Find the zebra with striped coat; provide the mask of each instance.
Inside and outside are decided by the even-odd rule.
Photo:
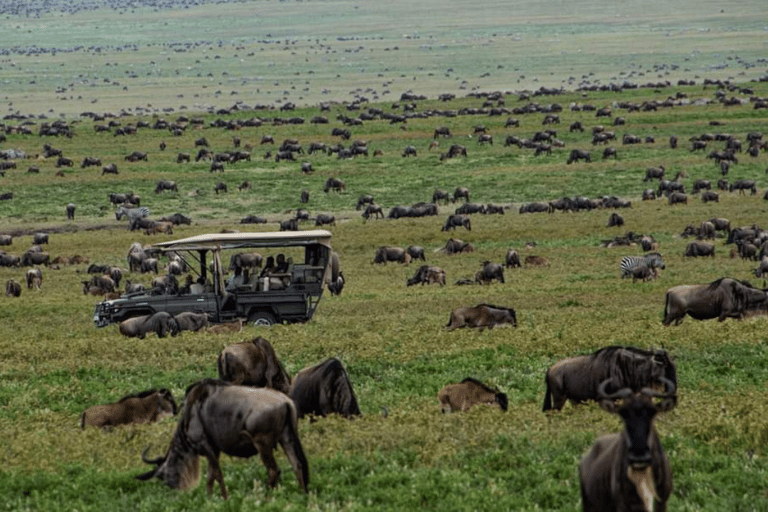
[[[665,265],[661,254],[657,252],[653,252],[642,256],[625,256],[621,261],[619,265],[622,278],[632,277],[635,270],[642,266],[646,267],[655,273],[657,269],[665,269]]]
[[[116,220],[120,220],[124,217],[127,217],[129,226],[133,226],[140,219],[144,218],[148,216],[150,212],[149,208],[145,206],[141,207],[133,208],[128,208],[121,206],[115,211]]]

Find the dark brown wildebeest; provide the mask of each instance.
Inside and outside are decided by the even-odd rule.
[[[522,267],[520,259],[519,254],[516,250],[512,249],[508,249],[505,258],[505,264],[506,268],[511,268]]]
[[[326,193],[332,190],[336,192],[342,192],[346,190],[346,185],[344,181],[334,177],[332,177],[327,179],[324,185],[323,191]]]
[[[583,160],[587,162],[591,162],[591,156],[589,151],[581,150],[577,149],[573,149],[570,153],[568,159],[566,163],[569,164],[576,162],[580,160]]]
[[[768,296],[765,291],[753,287],[747,283],[729,278],[721,278],[711,283],[699,285],[682,285],[671,288],[666,292],[663,325],[667,326],[674,322],[678,326],[686,315],[698,320],[717,318],[721,322],[729,317],[739,319],[743,318],[745,311],[752,309],[764,308],[768,302]]]
[[[372,195],[368,194],[364,194],[359,196],[355,209],[359,211],[359,210],[363,209],[363,207],[369,204],[373,204],[374,203],[374,199]]]
[[[384,215],[381,206],[374,203],[366,205],[365,209],[361,215],[364,219],[368,219],[372,216],[375,218],[384,218]]]
[[[554,409],[560,410],[568,400],[575,404],[589,400],[597,400],[598,386],[606,379],[613,379],[617,386],[638,390],[644,387],[650,387],[661,382],[662,377],[676,383],[676,367],[666,350],[649,351],[633,347],[609,346],[600,349],[590,354],[571,357],[559,361],[547,370],[545,378],[546,389],[543,406],[543,411]]]
[[[91,166],[101,166],[102,164],[101,160],[95,157],[86,156],[83,160],[81,164],[81,168],[85,168]]]
[[[646,169],[646,174],[643,180],[644,182],[649,181],[654,179],[658,179],[660,180],[664,178],[665,174],[665,169],[664,165],[660,165],[657,167],[651,167]]]
[[[451,132],[449,128],[445,126],[442,126],[435,129],[433,138],[436,139],[439,137],[451,137]]]
[[[455,229],[457,227],[463,227],[468,230],[471,230],[471,223],[470,218],[464,215],[460,214],[452,214],[447,218],[441,231],[447,231],[451,229]]]
[[[240,220],[240,224],[267,224],[267,219],[263,217],[259,216],[251,215],[247,215]]]
[[[519,212],[520,214],[529,213],[544,212],[548,212],[550,208],[548,203],[536,202],[535,203],[525,204],[520,207]]]
[[[481,271],[477,272],[475,276],[475,282],[483,284],[490,284],[493,280],[497,280],[502,283],[505,283],[503,274],[504,266],[500,264],[493,263],[489,261],[484,261],[482,264],[483,267]]]
[[[631,270],[632,282],[635,283],[639,279],[644,282],[652,280],[657,278],[659,274],[658,268],[654,267],[649,267],[644,264],[641,264]]]
[[[506,394],[501,392],[497,389],[491,388],[485,384],[473,378],[467,378],[459,383],[448,384],[439,391],[437,396],[441,408],[441,412],[448,413],[455,411],[465,412],[475,405],[484,404],[495,407],[499,407],[503,411],[507,411],[508,407],[508,399]]]
[[[757,192],[755,180],[740,179],[733,183],[729,185],[729,192],[733,192],[734,190],[738,190],[740,195],[745,194],[745,190],[751,190],[751,195],[755,195]]]
[[[43,277],[42,272],[40,268],[35,268],[27,270],[26,275],[26,280],[27,288],[30,289],[35,288],[39,290],[41,286]]]
[[[453,200],[454,204],[460,198],[464,198],[466,202],[470,202],[470,194],[469,190],[465,187],[457,187],[454,191],[453,196]]]
[[[35,233],[33,236],[33,244],[37,245],[48,244],[49,242],[49,237],[48,233],[44,233],[40,232],[41,233]]]
[[[309,481],[308,464],[298,435],[296,407],[288,396],[271,389],[240,386],[216,379],[205,379],[192,384],[186,391],[181,417],[166,455],[153,460],[146,459],[146,449],[142,455],[143,462],[158,465],[155,469],[135,477],[141,480],[157,477],[172,488],[184,490],[193,487],[199,480],[199,456],[205,456],[208,462],[207,493],[212,493],[214,483],[218,480],[223,499],[227,499],[228,495],[219,463],[220,452],[233,456],[245,458],[259,454],[268,471],[268,481],[271,488],[278,482],[280,472],[273,453],[279,442],[290,462],[301,488],[306,492]]]
[[[66,206],[66,210],[67,220],[74,220],[75,218],[75,211],[76,207],[74,203],[70,203]]]
[[[178,332],[187,331],[191,331],[196,332],[208,326],[209,322],[208,316],[206,313],[186,312],[178,313],[173,317],[178,327]]]
[[[173,181],[163,180],[158,181],[156,186],[155,193],[159,193],[163,192],[167,190],[171,191],[178,192],[178,188],[177,183]]]
[[[45,265],[48,266],[50,262],[50,256],[48,252],[42,252],[32,251],[31,249],[22,254],[20,262],[21,266]]]
[[[191,225],[191,219],[179,213],[176,213],[169,216],[162,217],[159,221],[162,222],[169,222],[175,225]]]
[[[298,220],[295,218],[294,218],[283,221],[279,221],[279,231],[298,231],[299,227],[298,224]]]
[[[257,252],[253,252],[251,253],[239,253],[233,254],[230,258],[229,270],[245,269],[261,268],[263,261],[263,256]]]
[[[379,263],[384,265],[388,261],[395,261],[404,264],[409,264],[411,261],[411,257],[406,250],[399,247],[387,246],[382,246],[377,249],[372,263],[375,264]]]
[[[119,332],[123,335],[129,337],[137,337],[143,340],[148,332],[155,332],[158,337],[162,338],[169,334],[175,336],[178,332],[178,326],[173,316],[166,312],[162,311],[153,314],[130,318],[119,323]]]
[[[705,256],[714,257],[715,253],[715,247],[714,243],[697,241],[695,242],[691,242],[687,245],[685,250],[683,254],[684,257],[703,257]]]
[[[455,210],[454,214],[472,214],[477,213],[486,214],[486,208],[484,204],[466,202],[457,208]]]
[[[672,491],[672,473],[670,463],[653,425],[655,414],[671,410],[677,404],[676,387],[671,381],[664,379],[664,392],[660,393],[646,387],[638,391],[628,388],[623,388],[609,394],[607,390],[612,380],[607,380],[599,386],[599,398],[601,407],[609,412],[618,414],[626,424],[622,432],[601,436],[582,459],[579,466],[579,471],[583,508],[584,512],[597,512],[614,510],[666,511],[666,503]],[[661,400],[657,403],[653,402],[654,397]]]
[[[433,194],[432,198],[432,202],[436,204],[441,200],[444,200],[446,203],[450,201],[450,196],[448,192],[444,190],[438,189],[436,189]]]
[[[407,286],[411,286],[417,284],[430,284],[437,283],[444,287],[446,280],[446,273],[441,267],[426,265],[421,265],[412,278],[408,278],[406,282]]]
[[[449,330],[453,330],[464,327],[476,327],[481,330],[485,328],[492,328],[498,325],[509,324],[516,328],[517,323],[515,310],[512,308],[503,307],[487,304],[479,304],[472,307],[463,307],[453,310],[450,317],[449,322],[446,326]]]
[[[102,176],[106,174],[115,174],[115,175],[119,174],[116,164],[112,163],[102,167]]]
[[[668,205],[681,204],[687,204],[688,200],[687,195],[681,192],[671,192],[668,197]]]
[[[225,193],[229,190],[226,184],[227,183],[219,182],[214,186],[214,191],[217,196],[219,192],[221,192]]]
[[[6,288],[5,297],[19,297],[21,293],[21,288],[22,290],[21,284],[16,281],[10,278],[6,283]]]
[[[332,413],[336,413],[348,418],[361,415],[351,382],[342,363],[337,358],[331,358],[314,366],[303,369],[296,374],[288,394],[295,404],[299,418],[308,415],[320,416],[324,417]]]
[[[419,260],[426,261],[423,247],[411,245],[406,250],[413,260]]]
[[[411,156],[415,157],[417,156],[417,152],[416,148],[412,145],[407,145],[404,149],[401,156],[406,157]]]
[[[459,239],[450,238],[446,243],[443,249],[446,253],[450,255],[459,253],[463,253],[474,252],[474,245],[468,242],[464,242]]]
[[[328,214],[317,214],[315,218],[315,226],[330,225],[335,226],[335,216]]]
[[[719,202],[719,194],[713,191],[707,190],[701,195],[701,199],[703,203],[712,202]]]
[[[247,386],[272,388],[287,394],[291,385],[291,379],[281,363],[269,341],[260,336],[249,341],[242,342],[227,346],[219,355],[217,359],[217,367],[219,378],[235,384]]]
[[[192,156],[188,153],[181,153],[181,152],[177,154],[177,157],[176,162],[179,163],[190,162]]]
[[[0,246],[8,246],[12,245],[13,237],[12,235],[0,235]]]
[[[148,158],[147,153],[143,152],[137,150],[124,157],[126,158],[123,159],[130,162],[147,161]]]
[[[624,220],[622,216],[615,212],[613,212],[609,217],[608,224],[607,222],[607,227],[617,227],[624,226],[625,221]]]
[[[82,412],[80,416],[80,428],[84,429],[88,425],[106,430],[110,427],[127,424],[133,424],[153,423],[169,416],[175,416],[177,412],[177,406],[170,391],[164,388],[159,390],[153,389],[126,396],[114,403],[92,406]]]

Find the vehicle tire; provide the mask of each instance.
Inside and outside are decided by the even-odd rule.
[[[258,326],[268,327],[275,324],[276,320],[273,314],[267,311],[257,311],[249,316],[249,322],[251,325]]]

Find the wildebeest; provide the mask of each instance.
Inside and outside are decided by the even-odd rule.
[[[335,216],[328,214],[317,214],[315,218],[315,225],[318,226],[327,225],[331,225],[335,226]]]
[[[48,244],[49,242],[49,237],[48,233],[44,233],[40,232],[41,233],[35,233],[33,236],[33,244],[38,245],[44,244]]]
[[[471,222],[470,218],[464,215],[460,214],[451,214],[446,220],[441,230],[442,231],[447,231],[451,229],[455,229],[457,227],[463,227],[468,230],[471,230]]]
[[[583,160],[587,162],[591,162],[591,156],[589,151],[581,150],[577,149],[573,149],[570,153],[569,157],[566,163],[569,164],[576,162],[580,160]]]
[[[179,333],[186,330],[196,332],[208,326],[209,320],[207,313],[195,312],[183,312],[177,314],[173,317],[177,325],[178,331]]]
[[[451,132],[449,128],[445,126],[442,126],[435,129],[433,138],[436,139],[441,136],[444,137],[449,137],[451,136]]]
[[[412,260],[420,260],[425,261],[424,248],[419,246],[410,245],[406,249]]]
[[[27,288],[30,289],[35,288],[39,290],[41,286],[43,277],[42,272],[40,268],[35,268],[27,270],[26,275],[26,280]]]
[[[34,251],[31,249],[22,254],[20,261],[21,266],[45,265],[48,266],[50,262],[50,256],[48,252],[44,252]]]
[[[464,198],[466,202],[470,202],[470,194],[469,190],[465,187],[458,187],[454,190],[453,197],[454,204],[459,198]]]
[[[553,409],[561,410],[567,400],[575,404],[589,400],[596,400],[599,385],[606,379],[613,379],[617,386],[638,390],[660,383],[662,377],[676,383],[676,367],[666,350],[649,351],[633,347],[609,346],[600,349],[590,354],[576,356],[560,360],[546,371],[545,382],[546,389],[542,411]]]
[[[409,278],[406,282],[407,286],[411,286],[417,284],[430,284],[437,283],[444,287],[446,280],[446,272],[442,269],[440,267],[427,265],[423,265],[418,268],[413,277]]]
[[[623,217],[614,211],[609,217],[608,224],[607,222],[607,227],[617,227],[624,226],[625,221]]]
[[[346,185],[344,181],[334,177],[332,177],[327,179],[324,185],[323,191],[326,193],[332,190],[336,192],[342,192],[346,190]]]
[[[534,202],[536,203],[525,204],[520,207],[519,212],[520,214],[529,213],[544,212],[548,212],[550,208],[548,203]]]
[[[160,193],[166,191],[166,190],[178,192],[178,188],[177,184],[173,181],[163,180],[158,181],[156,186],[155,193]]]
[[[474,203],[464,203],[459,207],[455,209],[455,214],[470,214],[479,213],[486,214],[486,208],[484,204]]]
[[[697,241],[695,242],[691,242],[687,245],[685,250],[683,254],[684,257],[694,257],[707,256],[714,257],[715,253],[715,244],[708,242]]]
[[[288,394],[295,404],[299,418],[308,415],[320,416],[324,417],[332,413],[340,414],[345,417],[357,416],[361,415],[351,382],[342,363],[337,358],[331,358],[316,365],[303,369],[295,375]]]
[[[499,264],[488,261],[484,261],[482,264],[483,267],[481,271],[477,272],[475,276],[475,282],[483,284],[490,284],[493,280],[497,280],[502,283],[505,283],[503,274],[504,268],[503,264]]]
[[[729,317],[739,319],[743,317],[746,310],[764,307],[768,301],[768,296],[765,291],[753,287],[745,282],[723,277],[708,284],[694,285],[682,285],[671,288],[666,292],[663,325],[668,326],[674,321],[676,326],[681,323],[686,314],[697,320],[716,318],[721,322]]]
[[[474,245],[468,242],[464,242],[460,239],[450,238],[446,243],[442,250],[443,250],[449,255],[461,253],[474,252]]]
[[[80,414],[80,428],[84,429],[88,425],[106,430],[110,427],[134,423],[139,424],[156,422],[165,417],[177,415],[177,405],[170,391],[164,388],[159,390],[153,389],[134,394],[128,395],[113,403],[89,407]]]
[[[410,263],[411,257],[406,250],[399,247],[387,246],[382,246],[377,249],[372,263],[377,264],[377,263],[384,264],[388,261],[395,261],[404,264]]]
[[[119,325],[119,332],[123,335],[129,337],[137,337],[143,340],[148,332],[155,332],[157,336],[161,338],[169,334],[175,336],[178,332],[178,326],[173,316],[166,312],[162,311],[153,314],[135,317],[122,321]]]
[[[527,255],[524,260],[524,264],[527,266],[549,266],[549,262],[547,258],[542,256],[534,255]]]
[[[261,337],[257,337],[249,341],[242,342],[227,346],[219,355],[217,359],[217,371],[220,379],[240,385],[272,388],[287,394],[291,385],[291,379],[281,363],[269,341]]]
[[[12,235],[0,235],[0,246],[7,246],[12,245],[13,237]]]
[[[521,267],[521,264],[519,254],[516,250],[512,249],[508,249],[505,258],[505,264],[506,268],[512,268]]]
[[[19,297],[22,289],[21,284],[16,281],[10,278],[6,283],[6,287],[5,296],[8,297]]]
[[[488,304],[479,304],[472,307],[463,307],[455,309],[451,313],[449,321],[446,326],[449,330],[453,330],[464,327],[476,327],[481,330],[485,328],[492,328],[497,325],[509,324],[516,328],[517,323],[515,310],[512,308],[497,306]]]
[[[666,503],[672,491],[672,475],[670,463],[653,425],[655,414],[671,410],[677,404],[676,385],[664,379],[664,392],[657,392],[645,387],[638,391],[626,387],[609,394],[607,390],[612,380],[607,380],[599,386],[600,405],[606,411],[618,414],[625,423],[623,432],[602,436],[583,457],[579,466],[579,471],[583,510],[593,512],[623,510],[666,511]],[[661,400],[657,403],[653,402],[654,397]]]
[[[366,220],[371,217],[376,218],[384,218],[384,215],[381,206],[374,203],[369,203],[365,208],[361,216]]]
[[[271,488],[277,484],[280,472],[273,453],[279,442],[294,470],[300,487],[306,492],[309,481],[308,464],[298,436],[296,407],[288,396],[274,390],[234,385],[221,380],[207,379],[192,384],[186,391],[182,414],[166,455],[153,460],[146,459],[146,449],[142,455],[143,462],[158,465],[155,469],[136,477],[143,481],[156,476],[172,488],[185,490],[195,485],[199,479],[199,456],[205,456],[208,462],[207,493],[211,494],[215,480],[219,482],[222,496],[225,500],[228,496],[218,459],[221,452],[233,456],[247,458],[259,454],[268,471],[268,481]]]
[[[507,411],[508,407],[508,399],[506,394],[490,387],[476,379],[472,378],[467,378],[458,383],[454,383],[444,386],[437,394],[442,413],[449,413],[455,411],[465,412],[475,405],[484,404],[491,406],[498,407],[503,411]]]
[[[74,220],[75,216],[75,211],[76,207],[74,203],[70,203],[66,206],[66,210],[67,220]]]
[[[165,216],[158,220],[161,222],[169,222],[174,225],[191,225],[191,219],[180,213],[176,213],[169,216]]]

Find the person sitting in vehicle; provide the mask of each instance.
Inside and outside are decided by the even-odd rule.
[[[247,271],[244,272],[242,268],[236,266],[234,276],[227,280],[225,290],[230,292],[236,290],[240,286],[247,284],[248,278]]]
[[[265,264],[258,277],[265,277],[274,272],[275,270],[275,261],[273,256],[268,256]]]
[[[277,255],[276,267],[275,265],[274,273],[284,273],[288,272],[290,264],[290,260],[287,260],[284,254],[281,253]]]

